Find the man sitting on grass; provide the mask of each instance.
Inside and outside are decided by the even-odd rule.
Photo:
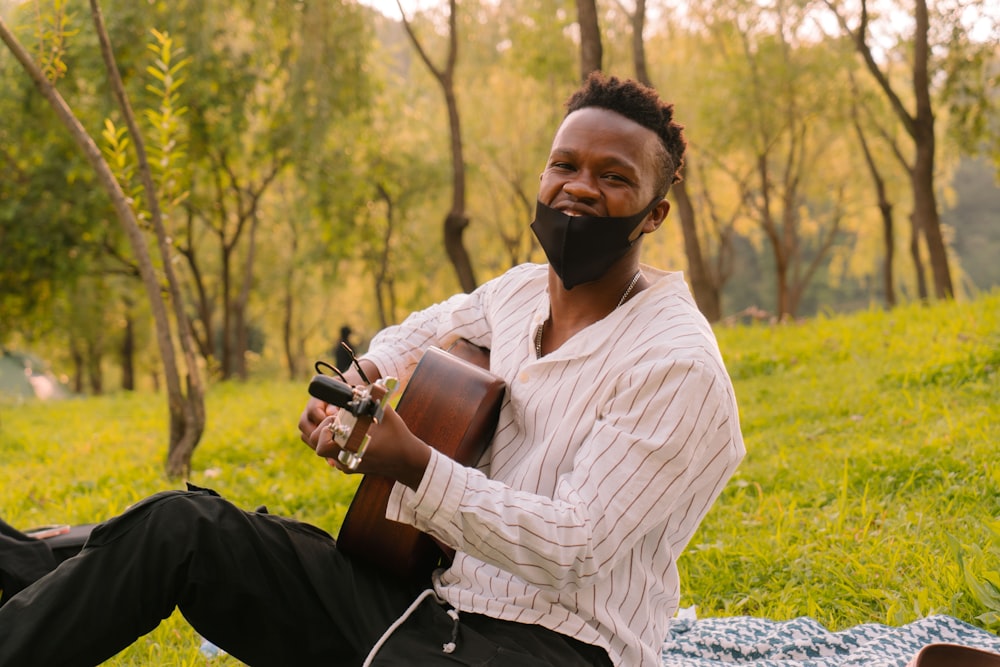
[[[424,350],[463,339],[491,350],[490,370],[507,382],[507,393],[492,444],[474,469],[450,460],[413,435],[391,407],[370,431],[371,440],[359,464],[346,466],[329,430],[337,410],[313,398],[298,423],[305,442],[344,473],[375,473],[397,480],[386,515],[431,534],[458,551],[452,565],[415,587],[343,555],[326,532],[292,520],[240,510],[207,489],[159,493],[98,528],[82,552],[0,608],[0,665],[90,665],[103,661],[151,630],[177,607],[200,634],[251,665],[460,665],[657,667],[666,627],[680,600],[677,558],[745,453],[733,390],[710,327],[698,311],[681,275],[639,265],[642,237],[659,229],[670,207],[664,198],[682,163],[685,142],[670,105],[638,83],[594,75],[570,99],[541,178],[534,230],[550,263],[518,266],[468,294],[458,294],[376,335],[360,364],[369,378],[409,377]]]

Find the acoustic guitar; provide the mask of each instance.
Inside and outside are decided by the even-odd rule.
[[[474,465],[490,441],[495,430],[506,384],[488,372],[488,352],[461,341],[450,353],[433,347],[425,352],[397,405],[396,411],[413,434],[439,451],[464,465]],[[428,577],[430,573],[453,557],[453,551],[410,525],[385,519],[387,503],[395,482],[389,478],[368,474],[362,479],[346,515],[337,539],[338,549],[390,574],[411,580]]]

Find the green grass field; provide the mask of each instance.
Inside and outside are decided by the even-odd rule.
[[[834,630],[869,621],[898,625],[932,613],[949,614],[993,631],[1000,630],[1000,300],[995,292],[969,303],[903,307],[888,313],[875,311],[777,326],[759,325],[718,329],[720,343],[736,385],[749,455],[681,559],[685,606],[696,605],[699,616],[749,615],[780,619],[809,615]],[[165,413],[164,397],[117,395],[56,403],[0,404],[0,510],[4,519],[19,527],[56,523],[92,522],[112,516],[149,493],[181,486],[164,479]],[[295,425],[305,398],[304,384],[259,383],[215,386],[208,397],[209,427],[195,455],[192,482],[211,487],[248,509],[265,503],[271,512],[294,516],[336,532],[355,484],[313,457],[298,439]],[[205,665],[196,635],[177,614],[107,665]],[[211,661],[216,665],[239,664],[229,657]]]

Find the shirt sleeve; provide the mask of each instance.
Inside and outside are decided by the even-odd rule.
[[[605,396],[597,422],[576,455],[571,469],[561,477],[553,497],[518,491],[435,453],[417,490],[396,484],[386,517],[411,524],[459,550],[497,566],[541,588],[563,591],[589,585],[627,553],[651,530],[664,524],[664,517],[673,516],[666,524],[685,543],[735,468],[743,453],[729,380],[699,360],[661,360],[628,370]]]
[[[383,377],[392,376],[405,380],[411,376],[424,351],[433,345],[446,350],[459,339],[466,339],[479,346],[489,348],[492,341],[488,312],[489,304],[500,278],[485,283],[469,294],[462,293],[410,315],[402,323],[382,329],[372,340],[368,351],[361,357],[374,363]]]

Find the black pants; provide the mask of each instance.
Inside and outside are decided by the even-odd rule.
[[[141,502],[122,515],[96,528],[83,551],[0,607],[0,667],[97,665],[154,628],[177,607],[200,634],[249,665],[361,665],[373,645],[419,594],[419,589],[382,575],[340,554],[329,534],[309,525],[271,515],[242,511],[209,490],[161,492]],[[605,652],[544,628],[461,614],[453,653],[442,651],[457,628],[445,609],[431,598],[422,603],[381,649],[374,665],[590,666],[611,664]]]

